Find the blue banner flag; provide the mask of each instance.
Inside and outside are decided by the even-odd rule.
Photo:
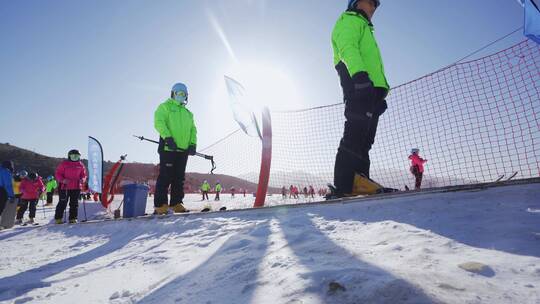
[[[88,146],[88,164],[89,178],[88,182],[89,188],[92,192],[102,193],[103,175],[103,150],[101,145],[98,140],[92,137],[89,137]]]
[[[539,44],[540,44],[540,8],[539,3],[540,1],[536,0],[524,0],[525,14],[525,19],[524,32],[525,36]]]

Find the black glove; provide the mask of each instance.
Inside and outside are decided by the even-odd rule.
[[[369,77],[369,75],[365,72],[359,72],[352,76],[353,88],[353,97],[366,100],[374,97],[374,87],[372,82]]]
[[[377,103],[375,113],[379,116],[381,116],[387,109],[388,108],[387,103],[385,99],[383,99],[383,100]]]
[[[375,110],[375,90],[373,84],[369,78],[368,74],[365,72],[359,72],[352,77],[352,90],[346,100],[345,116],[349,120],[365,120],[370,119],[373,117]]]
[[[164,139],[165,143],[172,151],[176,151],[178,148],[173,138],[172,137],[168,137]]]
[[[196,154],[196,145],[191,145],[189,146],[187,151],[188,155],[192,155],[192,156]]]

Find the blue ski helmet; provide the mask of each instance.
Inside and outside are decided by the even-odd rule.
[[[359,0],[349,0],[348,5],[348,7],[346,8],[350,9],[354,8],[356,4]],[[374,2],[376,8],[378,8],[380,5],[380,0],[370,0]]]
[[[188,96],[188,90],[186,85],[182,83],[177,83],[172,87],[171,94],[171,98],[177,101],[181,104],[187,104]]]

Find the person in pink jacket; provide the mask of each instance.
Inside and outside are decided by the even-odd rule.
[[[415,177],[415,189],[418,190],[422,187],[421,186],[423,175],[424,169],[424,165],[427,161],[419,156],[420,149],[414,148],[411,151],[411,156],[410,154],[409,158],[411,161],[411,166],[410,168],[411,172]]]
[[[45,186],[41,178],[37,173],[32,172],[28,174],[28,177],[22,180],[20,186],[21,200],[18,206],[17,214],[16,219],[16,224],[22,224],[23,217],[25,212],[29,207],[29,221],[26,223],[35,223],[34,220],[36,213],[36,209],[39,198],[45,190]]]
[[[78,150],[72,150],[68,152],[68,159],[63,161],[56,169],[55,177],[59,185],[59,202],[56,208],[55,215],[55,221],[58,225],[63,223],[63,215],[67,207],[69,200],[69,223],[76,223],[77,221],[79,198],[81,192],[81,188],[87,177],[87,171],[80,159],[81,155]]]

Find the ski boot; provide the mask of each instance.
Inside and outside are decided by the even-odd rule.
[[[64,223],[62,219],[55,219],[55,224],[63,224]]]
[[[344,197],[344,195],[339,193],[337,189],[334,185],[330,184],[328,184],[328,192],[325,196],[325,199],[328,200],[332,200],[342,198]]]
[[[28,224],[33,224],[31,225],[35,224],[35,222],[33,218],[31,218],[25,223]]]
[[[23,223],[22,219],[16,219],[15,224],[16,225],[22,225]]]
[[[174,213],[185,213],[189,211],[184,207],[182,203],[180,203],[172,207]]]
[[[154,214],[157,215],[164,215],[168,214],[169,205],[165,204],[159,207],[155,207]]]
[[[353,185],[353,190],[350,196],[363,196],[370,195],[387,193],[398,192],[399,190],[391,188],[387,188],[376,182],[363,174],[355,174]]]
[[[349,196],[371,195],[380,193],[384,187],[363,174],[355,174],[352,192]]]
[[[70,219],[69,222],[69,224],[77,224],[78,220],[77,222],[77,219]]]

